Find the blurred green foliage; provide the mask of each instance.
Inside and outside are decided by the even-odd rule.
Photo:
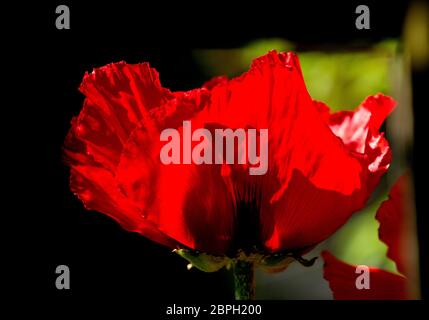
[[[389,77],[388,73],[389,69],[390,56],[386,51],[378,50],[373,50],[368,52],[344,53],[331,53],[311,52],[299,54],[301,66],[308,91],[313,98],[325,102],[333,110],[350,110],[356,108],[363,100],[367,96],[381,92],[387,94],[389,91]]]

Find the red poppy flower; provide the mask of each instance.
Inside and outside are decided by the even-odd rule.
[[[351,214],[362,207],[388,167],[391,159],[390,147],[378,129],[395,104],[392,99],[381,94],[367,98],[357,110],[331,114],[324,104],[313,101],[307,91],[297,56],[292,53],[278,53],[274,51],[255,60],[249,71],[234,79],[216,78],[199,89],[183,92],[173,92],[161,86],[157,72],[146,63],[132,65],[121,62],[107,65],[85,75],[80,90],[86,97],[82,111],[72,122],[72,127],[65,141],[65,155],[71,170],[70,187],[88,209],[99,211],[112,217],[128,230],[138,232],[156,242],[175,248],[189,248],[217,255],[234,255],[238,252],[275,252],[311,248],[328,237],[347,221]],[[269,129],[269,158],[267,174],[258,176],[249,176],[246,165],[196,164],[163,165],[160,160],[160,132],[166,128],[180,128],[184,120],[191,120],[193,128],[240,128]]]
[[[400,300],[410,298],[410,284],[407,278],[410,273],[405,262],[408,260],[405,256],[408,251],[405,246],[408,241],[407,225],[409,220],[409,213],[412,212],[410,206],[409,190],[410,184],[408,175],[404,175],[393,186],[389,195],[389,199],[383,202],[377,212],[376,217],[380,224],[379,231],[379,238],[388,246],[387,256],[393,260],[396,264],[397,270],[402,274],[395,274],[375,267],[369,268],[370,289],[357,289],[355,283],[357,275],[356,272],[356,266],[350,265],[341,261],[336,258],[329,252],[322,252],[322,256],[325,260],[324,273],[324,277],[329,283],[335,299],[344,300]]]

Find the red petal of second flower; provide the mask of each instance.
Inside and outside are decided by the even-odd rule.
[[[410,197],[410,189],[411,187],[410,178],[407,174],[402,176],[401,176],[392,188],[389,194],[389,199],[383,202],[377,212],[376,219],[380,222],[379,233],[379,238],[388,246],[387,256],[393,260],[396,264],[398,271],[407,276],[408,273],[406,261],[408,250],[406,247],[407,243],[409,218],[410,214],[413,210]]]
[[[324,269],[324,277],[328,282],[333,293],[334,299],[341,300],[402,300],[407,299],[407,283],[404,277],[376,268],[370,268],[370,289],[357,289],[356,284],[356,279],[360,274],[356,274],[356,266],[347,264],[339,260],[328,252],[325,251],[321,254],[325,262]]]

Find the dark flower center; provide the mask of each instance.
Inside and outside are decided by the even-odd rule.
[[[242,251],[247,255],[263,250],[263,244],[261,238],[260,210],[262,197],[262,191],[258,184],[253,183],[244,185],[244,189],[241,193],[238,188],[234,188],[235,201],[234,208],[234,216],[233,237],[227,255],[233,257],[237,255],[238,251]]]

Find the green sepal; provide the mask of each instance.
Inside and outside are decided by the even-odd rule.
[[[291,263],[295,260],[291,255],[287,254],[271,254],[273,255],[269,255],[265,256],[259,261],[258,266],[260,266],[264,271],[272,273],[280,272],[285,270],[289,265]]]
[[[228,257],[224,256],[215,256],[194,250],[186,249],[177,249],[173,251],[191,263],[188,265],[188,269],[195,267],[200,270],[206,272],[215,272],[219,270],[223,267],[230,268],[231,261]]]
[[[308,267],[313,265],[317,257],[311,258],[313,259],[308,260],[296,253],[288,251],[289,252],[284,252],[276,253],[269,255],[265,255],[259,260],[258,265],[265,271],[274,273],[283,271],[294,261],[298,261],[302,265]]]

